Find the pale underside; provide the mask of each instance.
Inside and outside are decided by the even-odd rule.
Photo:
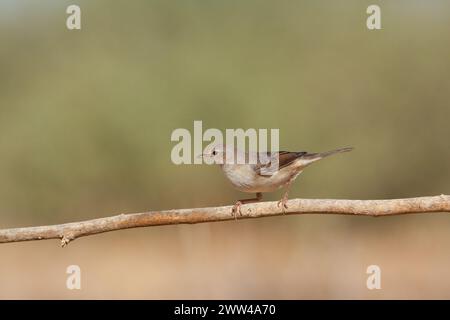
[[[269,163],[267,166],[261,165],[239,164],[226,164],[222,165],[222,169],[227,177],[236,189],[243,192],[254,193],[263,192],[272,192],[284,186],[290,182],[296,179],[306,165],[312,162],[312,159],[302,159],[301,156],[304,153],[291,153],[286,152],[279,155],[279,165],[273,170],[261,171],[270,167]]]

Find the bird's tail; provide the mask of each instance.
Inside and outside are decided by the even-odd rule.
[[[344,147],[346,148],[341,148],[333,150],[320,153],[307,153],[301,157],[302,162],[304,162],[303,165],[308,165],[314,162],[335,154],[340,153],[352,151],[354,149],[351,147]]]

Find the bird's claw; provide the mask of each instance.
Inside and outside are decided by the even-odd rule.
[[[238,213],[241,217],[242,215],[241,208],[242,202],[240,201],[238,201],[233,205],[232,210],[232,214],[235,219],[237,219],[237,218]]]
[[[288,199],[285,197],[283,197],[279,202],[278,200],[277,206],[279,207],[281,206],[283,213],[286,213],[286,209],[288,208],[287,203]]]

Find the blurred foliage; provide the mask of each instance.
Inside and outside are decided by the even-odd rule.
[[[216,166],[176,166],[170,161],[171,133],[176,128],[192,129],[194,120],[203,120],[204,128],[280,128],[281,149],[319,151],[352,145],[355,150],[311,166],[294,183],[290,197],[374,199],[450,193],[450,124],[450,2],[414,0],[376,1],[382,8],[382,31],[368,31],[366,25],[368,0],[331,1],[317,0],[297,1],[237,0],[75,1],[82,9],[82,31],[68,31],[65,26],[67,1],[0,0],[0,228],[61,222],[154,209],[230,204],[245,195],[233,190]],[[322,215],[281,217],[234,222],[129,230],[80,239],[62,251],[55,241],[0,245],[0,298],[393,298],[449,298],[448,276],[450,239],[448,215],[435,214],[378,219]],[[65,290],[66,266],[76,263],[83,269],[83,291]],[[382,290],[366,290],[366,266],[375,263],[383,268]],[[279,199],[280,191],[264,198]]]
[[[371,1],[275,1],[76,1],[82,7],[82,31],[68,31],[65,27],[65,9],[72,1],[22,1],[1,1],[0,8],[0,200],[1,223],[20,221],[47,223],[149,209],[230,204],[243,195],[231,188],[218,168],[206,166],[176,166],[170,162],[171,130],[182,127],[192,130],[194,120],[203,120],[205,128],[280,128],[281,149],[319,151],[345,146],[355,146],[354,152],[327,160],[306,170],[293,186],[291,197],[389,198],[449,193],[450,77],[450,4],[446,1],[382,1],[382,31],[370,31],[365,28],[366,10]],[[265,197],[276,200],[279,193]]]

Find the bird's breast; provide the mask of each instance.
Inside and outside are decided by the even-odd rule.
[[[227,177],[236,189],[243,192],[255,193],[260,192],[272,192],[282,187],[292,179],[295,179],[300,172],[300,169],[293,177],[292,171],[288,170],[282,169],[269,176],[258,175],[250,165],[228,165],[224,164],[222,169]]]
[[[222,168],[226,176],[233,185],[237,189],[244,192],[254,192],[250,190],[254,187],[256,179],[257,179],[256,174],[251,168],[250,166],[246,165],[230,165],[224,164]]]

